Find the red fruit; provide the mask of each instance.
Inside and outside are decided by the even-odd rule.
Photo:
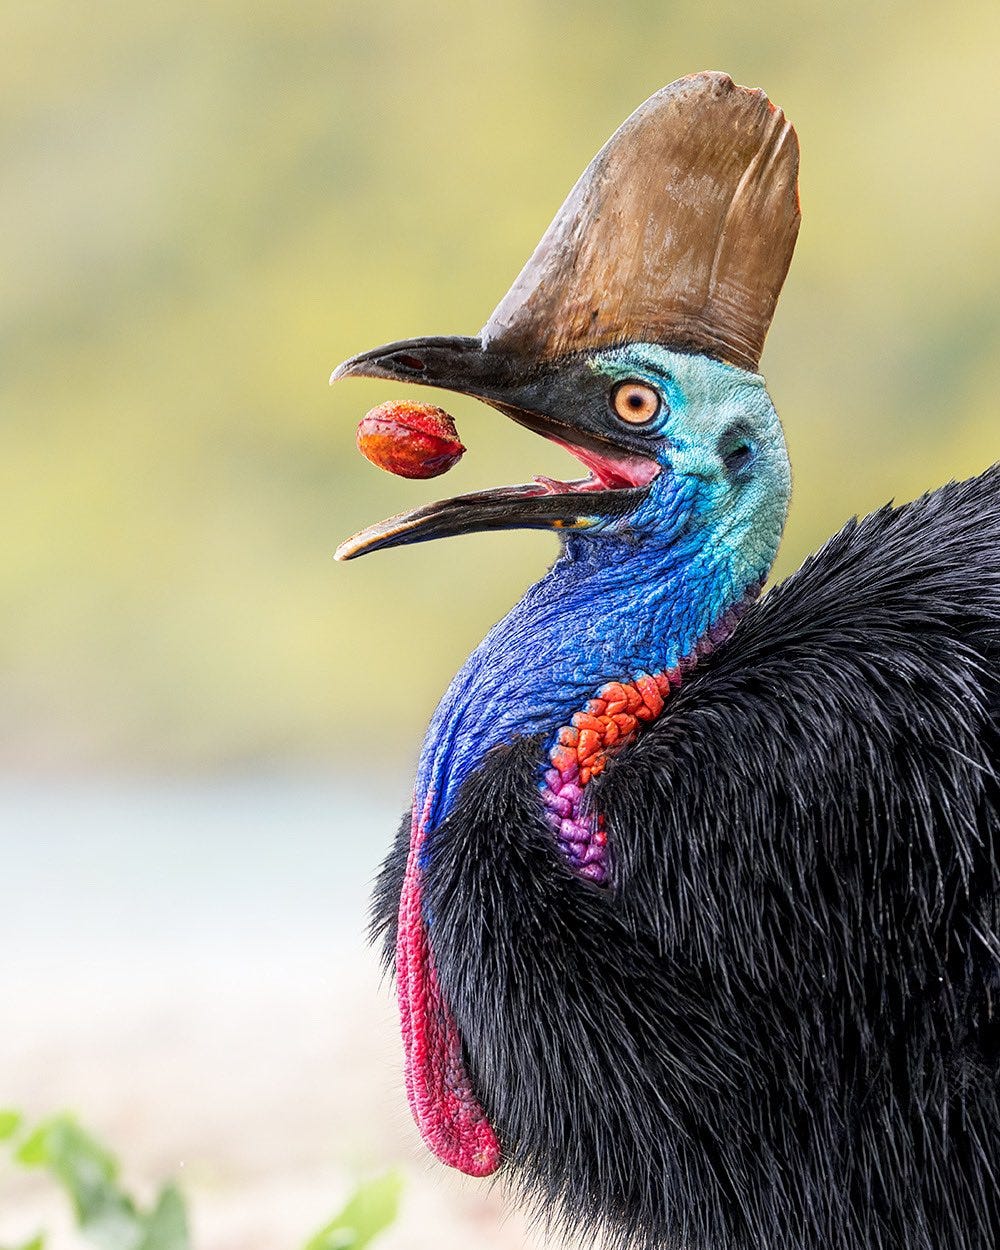
[[[448,413],[437,407],[401,401],[389,401],[369,411],[358,425],[357,438],[358,448],[369,461],[388,472],[410,479],[428,479],[445,473],[460,460],[465,450],[458,438],[454,421]]]

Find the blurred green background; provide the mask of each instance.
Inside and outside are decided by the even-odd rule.
[[[360,1170],[402,1167],[407,1195],[385,1250],[521,1250],[530,1234],[493,1193],[430,1165],[403,1103],[396,1011],[362,938],[368,884],[404,803],[426,718],[468,651],[555,555],[551,534],[488,534],[334,563],[336,545],[360,526],[437,496],[576,469],[573,460],[482,406],[445,395],[470,452],[447,480],[411,484],[378,472],[355,452],[354,425],[372,404],[419,391],[356,380],[328,390],[329,371],[346,355],[401,336],[477,331],[514,277],[580,171],[625,116],[659,86],[695,69],[716,68],[768,91],[799,128],[803,231],[762,364],[786,427],[795,474],[794,504],[777,572],[786,573],[852,514],[983,469],[1000,455],[996,395],[1000,381],[1000,4],[823,2],[405,3],[400,0],[174,0],[170,4],[4,0],[0,12],[0,778],[4,903],[0,911],[0,1097],[40,1120],[67,1106],[126,1159],[126,1182],[147,1200],[173,1175],[189,1197],[197,1250],[267,1250],[299,1244],[350,1192]],[[25,1244],[44,1226],[47,1250],[81,1247],[48,1190],[0,1169],[0,1244]]]
[[[511,281],[579,172],[618,123],[655,88],[693,69],[720,68],[769,92],[796,124],[802,144],[803,232],[763,364],[786,427],[795,471],[795,502],[778,571],[787,572],[852,513],[982,469],[1000,454],[995,394],[1000,376],[1000,148],[997,3],[717,3],[403,3],[399,0],[274,3],[6,0],[0,20],[0,613],[0,764],[9,771],[199,771],[273,769],[409,769],[433,703],[469,649],[554,555],[551,536],[500,534],[386,553],[343,567],[331,560],[339,540],[364,524],[437,495],[569,470],[569,459],[471,401],[447,399],[470,453],[445,484],[393,481],[355,453],[353,427],[366,408],[405,390],[365,381],[327,390],[330,368],[353,351],[409,334],[476,331]]]

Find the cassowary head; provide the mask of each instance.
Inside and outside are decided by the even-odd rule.
[[[557,529],[570,539],[726,544],[761,575],[771,564],[787,508],[790,480],[781,428],[756,364],[798,232],[797,146],[792,128],[761,92],[738,88],[723,74],[701,74],[682,80],[652,97],[621,127],[585,172],[514,285],[477,337],[418,337],[368,351],[341,364],[332,377],[364,376],[408,381],[473,395],[571,452],[589,472],[572,483],[545,479],[443,501],[369,528],[344,544],[338,555],[347,559],[380,548],[479,530],[521,527]]]

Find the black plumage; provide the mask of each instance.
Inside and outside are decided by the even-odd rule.
[[[614,1246],[687,1250],[986,1250],[1000,1244],[1000,776],[1000,466],[981,476],[851,523],[746,614],[731,640],[698,668],[652,726],[613,757],[587,797],[606,817],[614,852],[613,885],[605,890],[580,880],[559,857],[535,795],[543,742],[525,737],[490,752],[434,835],[423,887],[438,978],[463,1040],[466,1067],[504,1149],[507,1176],[557,1225],[605,1236]],[[409,831],[408,815],[376,889],[373,921],[391,962]]]

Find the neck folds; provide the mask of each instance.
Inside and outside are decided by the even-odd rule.
[[[608,682],[558,731],[549,750],[540,785],[541,799],[563,860],[577,874],[602,886],[610,880],[611,858],[604,815],[587,802],[585,792],[589,782],[603,771],[609,759],[662,713],[666,701],[700,662],[729,638],[742,615],[759,594],[762,583],[756,581],[736,604],[725,611],[674,668],[653,674],[641,673],[630,679]]]

